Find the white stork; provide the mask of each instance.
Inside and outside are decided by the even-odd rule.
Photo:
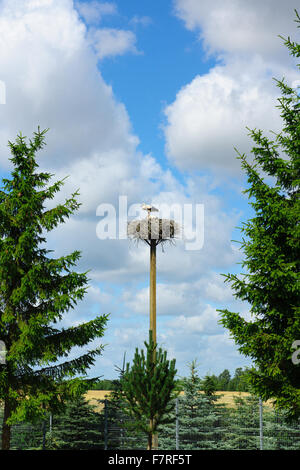
[[[151,212],[158,212],[158,209],[151,205],[143,203],[141,206],[143,210],[147,210],[148,214],[148,217],[150,217]]]

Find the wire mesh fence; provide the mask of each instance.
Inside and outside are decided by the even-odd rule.
[[[162,427],[158,433],[158,448],[162,450],[277,450],[300,450],[300,422],[289,423],[283,414],[259,403],[258,399],[249,409],[240,405],[233,409],[217,408],[214,413],[204,415],[195,415],[195,419],[187,419],[183,403],[177,397],[176,402],[176,409],[171,423]],[[143,450],[147,448],[147,436],[131,428],[132,420],[108,400],[101,400],[102,410],[95,413],[95,419],[84,424],[75,422],[66,424],[59,415],[55,416],[47,414],[44,419],[34,424],[24,423],[15,424],[12,428],[11,450],[38,450],[45,449],[54,450],[59,448],[105,450]],[[2,415],[0,410],[0,424],[2,424]]]

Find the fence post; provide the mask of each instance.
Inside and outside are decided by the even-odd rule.
[[[176,450],[179,450],[179,425],[178,408],[178,398],[176,398]]]
[[[104,430],[104,450],[107,450],[108,448],[108,410],[107,399],[105,399],[104,402],[104,406],[105,414],[104,412],[105,417]]]
[[[43,438],[42,443],[42,449],[45,450],[46,446],[46,433],[47,429],[46,422],[46,413],[44,413],[44,417],[42,427]]]
[[[263,450],[263,409],[262,400],[260,396],[259,398],[259,414],[260,432],[260,450]]]

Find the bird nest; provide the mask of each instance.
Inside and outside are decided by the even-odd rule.
[[[150,217],[140,220],[135,220],[127,223],[127,233],[128,237],[134,240],[139,241],[144,241],[149,244],[150,244],[152,240],[156,240],[156,244],[164,243],[168,241],[172,242],[175,238],[179,236],[180,232],[180,227],[178,223],[171,219],[164,219],[156,217]]]

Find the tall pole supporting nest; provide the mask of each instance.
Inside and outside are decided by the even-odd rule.
[[[147,218],[140,220],[136,220],[128,223],[127,230],[128,237],[134,240],[146,242],[150,247],[150,327],[152,334],[153,341],[156,346],[156,248],[160,243],[162,246],[168,241],[173,242],[175,237],[180,233],[180,226],[173,220],[151,217],[151,212],[158,211],[155,207],[149,205],[143,204],[142,208],[148,211]],[[158,449],[158,435],[154,434],[152,442],[152,449]],[[153,350],[153,363],[155,363],[156,355],[156,349]],[[153,425],[151,421],[150,425],[151,429]]]
[[[156,240],[151,240],[150,249],[150,329],[152,333],[154,344],[156,344]],[[155,357],[155,351],[154,353],[154,359]]]
[[[156,345],[156,246],[156,240],[151,240],[150,245],[150,331],[152,332],[152,336],[154,344]],[[152,436],[152,449],[158,449],[158,437],[157,433]],[[153,362],[155,365],[156,353],[156,346],[153,352]],[[150,427],[153,427],[153,423],[150,421]]]

